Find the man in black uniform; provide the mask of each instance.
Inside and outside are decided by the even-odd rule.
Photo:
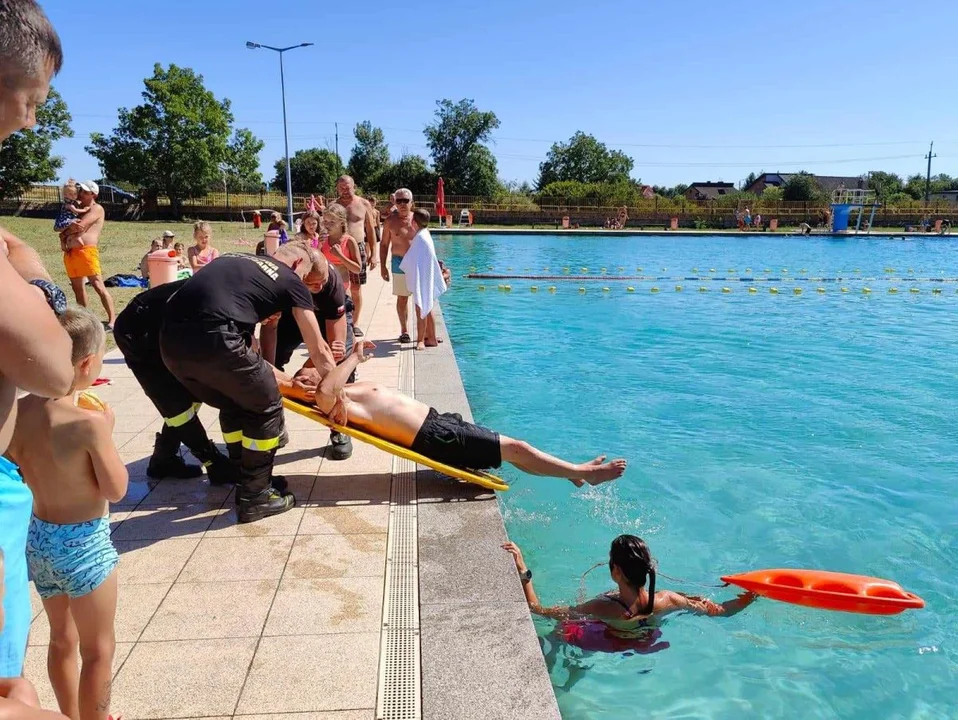
[[[235,482],[235,472],[227,457],[218,451],[208,436],[197,414],[199,404],[188,390],[174,377],[163,363],[160,353],[160,331],[168,299],[183,286],[185,280],[158,286],[135,297],[116,319],[114,330],[115,341],[127,364],[146,394],[164,418],[163,430],[157,434],[154,450],[146,473],[152,477],[194,478],[202,476],[202,470],[199,466],[187,464],[178,453],[181,443],[187,446],[195,457],[203,463],[211,484],[218,485]]]
[[[240,474],[236,495],[238,521],[249,522],[287,511],[295,505],[295,498],[271,487],[272,468],[282,424],[283,410],[276,372],[251,346],[256,325],[281,313],[291,313],[305,341],[311,359],[324,374],[335,366],[331,351],[322,338],[313,309],[313,299],[302,280],[312,268],[319,253],[301,242],[290,242],[280,247],[272,258],[249,255],[224,255],[189,279],[168,301],[160,342],[163,362],[196,399],[220,409],[221,427],[232,459],[239,462]],[[345,403],[338,404],[337,421],[345,420]]]
[[[352,351],[354,341],[352,329],[352,302],[346,293],[339,272],[330,272],[326,258],[320,255],[312,271],[303,279],[313,297],[314,311],[323,338],[330,347],[335,361],[340,364]],[[280,370],[284,370],[294,351],[304,340],[291,313],[284,313],[277,324],[261,327],[260,340],[264,358]],[[347,460],[352,454],[351,438],[341,433],[331,430],[329,458],[335,460]],[[305,367],[311,367],[311,361],[307,360]],[[355,378],[351,376],[348,382],[354,382]]]

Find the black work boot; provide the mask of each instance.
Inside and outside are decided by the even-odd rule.
[[[213,458],[210,464],[206,466],[206,472],[210,485],[215,486],[232,485],[237,483],[239,475],[238,467],[226,456],[214,449],[214,453]]]
[[[202,469],[199,465],[187,464],[179,454],[179,440],[171,434],[163,432],[156,434],[155,447],[147,469],[147,475],[153,478],[166,478],[187,479],[202,477]]]
[[[351,457],[353,450],[351,438],[343,433],[333,431],[330,435],[330,448],[328,453],[328,457],[333,460],[345,460]]]
[[[283,494],[272,487],[265,490],[255,495],[244,495],[237,492],[237,518],[239,523],[250,523],[268,517],[281,514],[293,508],[297,502],[292,494]]]
[[[287,494],[288,486],[288,482],[285,476],[279,475],[273,475],[271,478],[271,487],[275,490],[282,494]]]

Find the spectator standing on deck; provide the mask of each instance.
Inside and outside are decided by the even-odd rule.
[[[0,228],[0,306],[5,310],[0,315],[0,454],[6,452],[15,426],[17,389],[44,397],[61,397],[73,391],[74,371],[71,359],[72,341],[55,316],[66,309],[66,297],[52,283],[37,254],[16,237]],[[32,0],[0,3],[0,142],[19,130],[36,126],[36,108],[46,102],[51,78],[61,69],[63,55],[59,37],[40,7]],[[32,615],[26,563],[26,541],[34,498],[13,463],[0,455],[0,552],[2,556],[3,591],[0,630],[0,679],[21,677]],[[13,705],[14,717],[26,719],[38,715]],[[3,711],[9,710],[10,693],[3,693]]]
[[[360,269],[352,274],[349,280],[354,307],[353,330],[356,337],[363,337],[363,332],[359,326],[362,312],[362,287],[367,281],[367,271],[376,268],[375,250],[376,237],[373,222],[373,212],[369,203],[363,198],[355,195],[355,183],[352,177],[344,175],[337,179],[336,186],[339,194],[338,203],[346,209],[347,221],[346,233],[356,239],[359,245],[360,255],[359,261]]]
[[[389,216],[384,224],[382,240],[380,248],[381,275],[384,281],[390,282],[390,266],[392,271],[392,290],[397,299],[396,306],[400,324],[399,342],[404,343],[412,342],[408,330],[408,300],[410,293],[404,274],[400,266],[404,256],[409,249],[416,232],[413,228],[412,206],[413,196],[409,189],[401,188],[394,193],[396,206],[399,208],[396,214]],[[390,250],[392,255],[390,264]]]
[[[88,304],[86,282],[89,281],[100,300],[107,315],[105,325],[108,330],[112,331],[116,315],[112,298],[104,285],[100,261],[99,240],[105,224],[105,213],[103,207],[96,202],[99,191],[98,185],[92,181],[78,183],[78,201],[80,206],[89,209],[82,219],[70,226],[71,237],[82,235],[83,241],[82,247],[70,241],[64,255],[64,265],[78,304],[85,308]]]

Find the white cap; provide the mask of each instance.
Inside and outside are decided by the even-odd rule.
[[[175,233],[169,230],[167,230],[163,232],[162,237],[165,238],[173,238],[175,237]]]
[[[95,195],[95,196],[99,194],[99,188],[97,184],[91,180],[77,183],[78,188],[83,191],[90,192]]]

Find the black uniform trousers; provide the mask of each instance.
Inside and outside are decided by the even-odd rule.
[[[207,467],[215,458],[215,450],[197,414],[201,404],[170,372],[161,359],[159,345],[160,327],[151,327],[150,316],[146,308],[134,303],[120,313],[115,322],[114,337],[118,348],[123,355],[126,363],[148,397],[163,417],[164,423],[154,454],[158,461],[177,454],[181,443],[187,446],[196,458]]]
[[[209,323],[167,323],[162,329],[160,343],[163,362],[180,383],[199,401],[219,409],[221,428],[232,460],[238,461],[240,472],[237,500],[257,495],[270,487],[274,456],[279,444],[283,415],[282,399],[272,370],[259,354],[250,349],[251,337],[232,322]]]

